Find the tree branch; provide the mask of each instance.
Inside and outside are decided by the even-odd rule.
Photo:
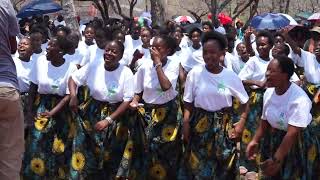
[[[250,7],[250,5],[255,1],[253,0],[249,0],[247,4],[236,13],[232,18],[233,19],[237,18],[241,13],[249,7]]]

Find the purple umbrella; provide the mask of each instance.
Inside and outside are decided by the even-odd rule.
[[[253,18],[250,23],[250,25],[256,29],[261,30],[266,29],[271,30],[275,30],[280,29],[289,25],[290,24],[290,20],[289,20],[284,16],[280,14],[268,13],[263,13],[265,14],[258,15],[254,17]]]

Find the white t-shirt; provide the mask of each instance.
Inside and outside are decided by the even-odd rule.
[[[48,44],[48,42],[41,44],[41,48],[43,52],[47,52],[46,51]]]
[[[21,60],[17,57],[13,59],[16,67],[17,74],[19,86],[20,92],[27,92],[29,91],[30,83],[30,74],[34,65],[34,61],[31,60],[27,62]]]
[[[307,81],[314,84],[319,84],[320,82],[320,64],[317,60],[315,55],[309,52],[305,51],[301,49],[301,59],[304,69],[305,72],[304,73],[305,76]]]
[[[226,33],[225,28],[222,26],[217,27],[219,28],[214,28],[214,31],[216,31],[220,33],[225,35]]]
[[[266,61],[257,56],[252,56],[254,57],[250,57],[249,59],[242,69],[238,75],[242,81],[245,80],[250,80],[263,81],[266,79],[265,75],[268,66],[271,61]],[[292,77],[290,79],[291,82],[295,82],[299,81],[299,79],[295,72]],[[250,87],[254,89],[259,88],[256,86],[252,86]]]
[[[184,69],[188,72],[194,67],[201,64],[204,64],[203,53],[202,47],[196,50],[191,45],[187,50],[189,55],[188,58],[184,59],[182,59],[181,64]]]
[[[86,54],[82,60],[83,61],[79,64],[82,66],[86,65],[87,63],[98,62],[104,62],[104,58],[103,57],[104,53],[104,49],[100,49],[96,44],[89,46],[88,50]]]
[[[76,70],[77,70],[77,66],[74,64],[66,62],[62,65],[58,67],[53,66],[49,60],[48,62],[45,56],[41,56],[37,62],[36,61],[34,67],[30,75],[30,81],[37,85],[38,85],[38,93],[43,94],[54,94],[58,95],[63,96],[66,94],[69,94],[68,85],[68,80],[72,73]]]
[[[86,51],[80,50],[78,47],[75,51],[75,53],[71,55],[69,54],[65,54],[64,57],[66,61],[74,64],[81,64],[82,60],[84,59],[87,54],[86,55]]]
[[[46,51],[42,51],[42,52],[38,54],[34,53],[32,54],[30,59],[33,61],[38,61],[38,59],[42,56],[46,57],[44,56],[46,56]]]
[[[239,57],[236,57],[234,63],[233,61],[232,67],[233,71],[237,74],[239,74],[241,70],[242,70],[245,65],[245,62],[242,61],[241,57],[237,56]]]
[[[306,94],[300,87],[293,83],[292,82],[289,88],[283,95],[277,95],[274,88],[269,88],[264,92],[262,119],[267,120],[272,127],[278,129],[286,131],[288,127],[288,124],[296,127],[300,127],[304,128],[308,126],[312,119],[312,116],[310,112],[312,104],[309,98]]]
[[[172,100],[176,97],[178,93],[175,89],[176,89],[177,80],[179,75],[179,62],[174,61],[168,58],[167,62],[162,68],[164,72],[164,73],[171,83],[171,88],[164,92],[161,88],[157,73],[152,61],[146,61],[138,70],[135,75],[135,93],[139,93],[143,92],[143,99],[146,103],[155,104],[164,104]]]
[[[224,64],[226,68],[233,71],[233,64],[236,60],[236,57],[231,54],[232,53],[226,52],[224,58]]]
[[[194,106],[212,112],[220,110],[223,108],[232,106],[232,97],[238,98],[242,104],[246,103],[249,98],[240,79],[234,72],[229,70],[225,68],[219,74],[215,74],[211,73],[206,69],[205,65],[201,65],[194,68],[189,72],[187,78],[185,86],[184,96],[183,100],[192,104],[194,101]]]
[[[75,72],[72,76],[72,78],[78,86],[86,85],[90,90],[90,95],[95,99],[101,101],[112,103],[116,103],[124,101],[131,101],[134,95],[134,86],[133,75],[131,71],[128,67],[121,65],[114,71],[109,71],[105,70],[104,66],[99,63],[90,63],[81,68]]]

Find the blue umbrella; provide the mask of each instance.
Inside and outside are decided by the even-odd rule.
[[[261,30],[265,29],[272,30],[276,30],[287,26],[290,24],[290,20],[289,20],[284,16],[280,14],[268,13],[263,13],[265,14],[258,15],[252,18],[250,25],[256,29]]]
[[[51,0],[34,0],[22,7],[20,11],[18,12],[17,17],[20,18],[29,17],[35,15],[41,15],[56,12],[62,10],[61,6],[57,3],[56,3]]]

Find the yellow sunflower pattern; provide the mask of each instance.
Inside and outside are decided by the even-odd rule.
[[[142,107],[138,107],[138,111],[143,117],[145,114],[145,109]]]
[[[149,172],[151,177],[157,180],[161,180],[166,179],[167,174],[165,168],[159,163],[154,164],[152,167],[151,167]]]
[[[190,166],[193,170],[197,170],[199,167],[200,162],[198,158],[194,152],[192,150],[189,157],[189,164]]]
[[[49,120],[47,119],[49,118],[42,117],[38,116],[40,117],[35,118],[35,120],[34,124],[36,129],[40,131],[43,131],[46,126],[47,125]]]
[[[86,131],[91,132],[92,130],[92,128],[90,122],[87,120],[86,119],[83,123],[83,126]]]
[[[131,140],[129,140],[126,145],[124,152],[124,158],[129,159],[131,159],[133,151],[133,141]]]
[[[244,129],[242,136],[242,141],[244,144],[248,144],[251,140],[252,139],[252,135],[250,131],[248,129]]]
[[[307,85],[307,89],[310,94],[313,95],[315,94],[317,89],[315,85]]]
[[[312,162],[316,159],[317,154],[317,150],[315,145],[313,145],[309,148],[308,153],[308,160]]]
[[[235,98],[233,102],[233,106],[236,112],[237,110],[238,112],[240,105],[240,101],[239,100]]]
[[[256,92],[252,92],[250,98],[251,100],[252,98],[252,102],[254,105],[257,101],[257,93]]]
[[[158,123],[159,122],[163,121],[166,116],[166,109],[164,106],[163,108],[159,108],[155,109],[152,110],[152,118],[154,121]]]
[[[168,126],[164,128],[163,128],[161,136],[164,141],[167,142],[174,141],[176,139],[178,128],[174,126]]]
[[[85,156],[80,152],[75,152],[72,156],[72,161],[71,159],[72,163],[71,161],[72,165],[72,168],[77,171],[81,171],[84,168],[85,164]]]
[[[36,174],[40,176],[43,176],[45,173],[45,164],[43,160],[39,158],[33,158],[31,161],[31,170]]]
[[[205,116],[203,117],[199,120],[198,121],[198,122],[195,127],[196,131],[196,132],[201,133],[203,133],[208,130],[209,126],[208,118],[209,117]]]
[[[64,152],[65,148],[65,146],[62,140],[63,139],[60,139],[56,136],[55,136],[53,144],[52,151],[53,153],[60,154]]]

